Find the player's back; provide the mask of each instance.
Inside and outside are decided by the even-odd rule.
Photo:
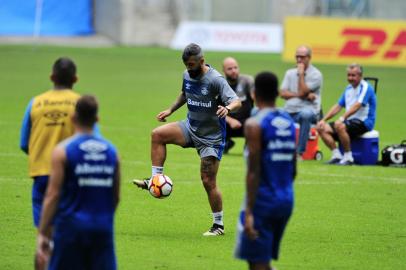
[[[87,230],[91,230],[112,231],[113,226],[114,206],[114,201],[115,175],[117,171],[117,156],[115,148],[107,141],[101,138],[90,135],[78,134],[62,142],[61,145],[65,150],[67,161],[67,166],[65,170],[65,178],[60,202],[57,222],[57,226],[73,226],[80,229]]]
[[[291,209],[293,202],[293,181],[295,166],[295,130],[294,123],[290,116],[285,112],[279,110],[269,109],[265,109],[260,111],[255,117],[261,127],[262,133],[261,173],[260,184],[257,197],[256,204],[265,211],[270,208],[276,208],[282,211]]]
[[[44,93],[33,98],[30,110],[30,120],[29,157],[30,176],[49,175],[50,171],[50,159],[53,148],[61,141],[73,135],[74,129],[71,119],[73,115],[76,102],[80,95],[68,89],[66,90],[51,90]]]

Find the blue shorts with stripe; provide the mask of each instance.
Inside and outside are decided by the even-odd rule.
[[[208,139],[200,138],[195,134],[191,131],[189,124],[187,120],[183,120],[178,122],[184,136],[186,143],[185,148],[192,147],[196,149],[201,159],[202,158],[212,156],[220,160],[221,160],[223,153],[225,145],[225,136],[219,141],[213,143]]]

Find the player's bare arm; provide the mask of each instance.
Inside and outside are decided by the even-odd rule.
[[[166,117],[170,116],[171,114],[181,107],[186,103],[186,99],[185,95],[183,91],[181,91],[174,104],[169,108],[168,109],[161,112],[156,116],[157,120],[161,122],[166,122]]]
[[[113,189],[114,195],[114,209],[116,209],[119,203],[120,197],[120,185],[121,177],[120,160],[118,156],[117,159],[117,167],[116,172],[114,176],[114,185]]]
[[[57,208],[60,196],[60,191],[64,181],[64,173],[66,158],[65,152],[62,148],[58,147],[52,152],[51,165],[51,172],[46,194],[43,205],[43,209],[40,223],[39,228],[39,232],[37,240],[37,258],[40,262],[42,261],[46,261],[49,259],[50,253],[51,224]]]
[[[248,151],[249,152],[248,159],[248,167],[246,177],[247,199],[246,203],[245,216],[245,221],[244,228],[245,232],[250,239],[254,239],[258,237],[258,233],[254,227],[254,219],[252,211],[255,203],[255,200],[259,184],[261,156],[261,127],[252,119],[248,119],[245,125],[244,132],[246,138]]]

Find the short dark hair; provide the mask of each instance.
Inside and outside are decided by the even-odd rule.
[[[203,56],[203,52],[200,46],[194,43],[190,43],[190,44],[186,46],[183,52],[182,57],[183,62],[186,62],[191,56],[195,56],[199,61]]]
[[[278,79],[276,75],[271,72],[265,71],[258,73],[255,78],[255,96],[263,101],[274,102],[279,93],[278,92]]]
[[[80,124],[89,127],[93,127],[97,120],[98,110],[98,103],[96,97],[91,95],[84,95],[80,98],[79,98],[76,104],[75,111],[76,118],[79,123]]]
[[[69,58],[65,57],[61,57],[56,60],[53,66],[52,73],[53,71],[54,81],[55,83],[67,86],[69,86],[73,85],[75,79],[76,73],[76,66],[74,62]]]

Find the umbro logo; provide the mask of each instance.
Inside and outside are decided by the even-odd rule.
[[[107,149],[107,145],[104,143],[94,140],[87,140],[79,145],[79,148],[84,151],[90,153],[99,153],[104,151]]]
[[[191,84],[187,83],[186,82],[185,87],[187,90],[190,90],[191,86]]]
[[[55,110],[48,112],[44,114],[44,118],[45,117],[53,121],[53,122],[57,122],[58,120],[67,116],[68,114],[65,112],[60,111],[56,110]]]
[[[290,129],[289,128],[291,124],[288,120],[281,117],[276,117],[271,121],[271,125],[275,127],[276,127],[276,135],[284,137],[289,136],[291,136],[292,133]]]
[[[106,151],[108,147],[107,144],[100,142],[99,141],[90,139],[84,142],[79,145],[79,149],[83,150],[84,151],[88,153],[84,155],[84,160],[89,160],[98,161],[105,160],[106,158],[106,154],[101,152]]]

